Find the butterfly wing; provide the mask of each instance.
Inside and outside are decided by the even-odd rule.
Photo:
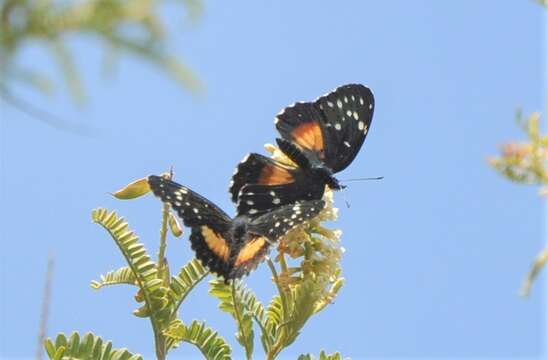
[[[237,202],[238,196],[240,191],[244,185],[249,184],[274,185],[289,184],[295,182],[295,168],[259,154],[255,153],[250,153],[239,163],[234,173],[229,190],[233,202]]]
[[[294,142],[309,155],[324,163],[334,172],[338,172],[346,168],[353,160],[362,146],[371,124],[374,107],[374,98],[370,89],[360,84],[350,84],[339,87],[333,91],[319,98],[315,102],[297,103],[285,109],[277,115],[275,120],[276,128],[284,139]]]
[[[189,227],[194,227],[202,225],[206,225],[218,232],[222,232],[227,231],[232,220],[227,214],[217,206],[207,199],[186,187],[171,180],[158,176],[153,175],[148,177],[148,182],[153,193],[164,202],[169,203],[183,221],[184,224]]]
[[[307,196],[311,189],[306,183],[306,178],[301,169],[255,153],[246,156],[238,166],[233,177],[229,190],[232,200],[237,203],[237,211],[238,215],[249,215],[254,217],[271,209],[286,204],[294,202],[301,199],[308,199],[313,195]],[[321,192],[318,196],[315,192],[316,198],[321,197]]]
[[[281,237],[294,228],[313,218],[318,215],[325,206],[325,201],[321,200],[311,200],[309,201],[300,201],[293,204],[285,205],[258,217],[252,220],[249,226],[249,232],[257,234],[266,237],[269,242],[276,242]]]
[[[295,182],[287,184],[275,185],[248,184],[243,187],[239,195],[237,205],[237,210],[238,214],[247,214],[255,216],[263,214],[273,209],[302,200],[321,199],[324,189],[324,184],[312,182],[303,176],[299,176]]]
[[[231,244],[228,235],[228,231],[232,221],[230,217],[214,204],[205,198],[184,186],[163,177],[153,175],[148,177],[148,182],[153,193],[164,202],[169,204],[177,213],[185,225],[192,228],[190,238],[191,246],[199,260],[213,272],[225,277],[229,274],[231,268],[230,261]]]
[[[255,218],[248,224],[249,240],[233,253],[231,261],[233,265],[228,278],[238,278],[248,273],[257,267],[258,264],[263,261],[272,243],[274,243],[294,228],[300,225],[314,217],[324,208],[325,204],[324,200],[315,200],[311,201],[302,201],[292,204],[279,207]]]
[[[232,253],[231,260],[232,267],[229,272],[228,278],[239,278],[246,275],[257,267],[259,263],[263,261],[270,247],[269,239],[264,236],[253,234],[249,234],[249,239]]]
[[[206,225],[195,227],[193,227],[191,231],[190,240],[192,249],[196,252],[196,257],[200,260],[202,264],[212,272],[218,274],[226,279],[230,278],[230,273],[232,269],[230,258],[231,249],[230,244],[227,240],[226,233],[218,233],[210,227]]]

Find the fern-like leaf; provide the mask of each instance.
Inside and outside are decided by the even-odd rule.
[[[268,321],[276,327],[280,326],[283,322],[283,307],[281,298],[278,294],[276,296],[272,298],[270,303],[268,307],[267,313]]]
[[[344,284],[344,278],[339,278],[332,283],[330,288],[320,300],[316,302],[315,306],[314,313],[317,313],[324,309],[325,307],[333,302],[339,291],[342,287]]]
[[[132,354],[126,349],[113,349],[111,341],[105,342],[98,336],[88,332],[82,339],[76,331],[68,338],[62,333],[57,335],[55,342],[48,338],[44,344],[48,358],[56,360],[143,360],[142,356],[138,354]]]
[[[177,309],[192,289],[210,273],[197,259],[193,259],[181,268],[179,272],[176,276],[171,277],[169,296],[170,297],[170,301],[175,307]]]
[[[293,305],[288,324],[287,325],[287,330],[286,334],[285,347],[289,346],[296,339],[307,320],[314,314],[315,306],[321,295],[321,291],[313,279],[307,279],[299,286],[292,290]]]
[[[170,313],[167,308],[169,301],[167,297],[168,289],[163,286],[163,281],[159,278],[157,265],[151,259],[143,245],[139,243],[138,238],[132,231],[128,229],[128,224],[113,211],[109,213],[106,209],[99,208],[92,211],[92,220],[97,223],[107,230],[119,248],[125,258],[128,265],[135,277],[137,283],[142,293],[145,305],[134,312],[138,316],[151,316],[154,326],[157,324],[165,324],[169,321]]]
[[[211,280],[209,293],[220,300],[219,307],[222,311],[229,313],[236,321],[237,325],[236,337],[241,346],[244,347],[248,359],[252,359],[254,334],[253,329],[253,313],[244,305],[245,299],[250,300],[256,306],[260,306],[258,312],[264,315],[264,310],[250,290],[246,289],[242,282],[234,280],[232,284],[226,284],[221,279]],[[263,323],[265,319],[261,319]]]
[[[319,360],[342,360],[342,358],[341,354],[337,352],[332,354],[326,354],[324,350],[322,350],[319,355]],[[310,354],[304,354],[299,356],[297,360],[315,360],[316,358]]]
[[[95,280],[91,281],[91,287],[95,289],[99,289],[103,287],[122,284],[133,285],[137,285],[137,281],[133,272],[130,267],[125,266],[113,271],[108,272],[104,275],[101,275],[99,280]]]
[[[168,327],[163,331],[168,340],[168,344],[170,348],[176,347],[179,342],[186,342],[194,345],[199,349],[206,359],[211,360],[227,360],[231,359],[231,349],[225,340],[215,331],[205,325],[205,323],[194,320],[189,326],[185,325],[178,319],[172,321]]]

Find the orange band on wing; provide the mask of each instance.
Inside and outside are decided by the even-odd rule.
[[[291,133],[293,140],[300,146],[317,152],[321,152],[324,148],[324,143],[321,128],[318,122],[313,121],[304,123],[295,128]]]
[[[258,184],[269,185],[274,185],[285,184],[290,183],[295,181],[291,173],[287,170],[283,168],[268,164],[262,169],[258,179]]]
[[[235,266],[239,266],[248,262],[254,259],[261,251],[264,247],[268,245],[264,237],[256,237],[251,241],[244,246],[240,251],[237,257],[235,262]]]
[[[224,238],[213,231],[213,230],[206,226],[201,226],[201,232],[204,238],[207,245],[211,251],[224,261],[228,261],[230,250]]]

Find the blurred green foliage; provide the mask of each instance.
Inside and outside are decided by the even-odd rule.
[[[544,196],[548,196],[548,135],[541,134],[540,119],[540,113],[533,113],[527,118],[523,117],[521,111],[517,112],[517,121],[526,134],[528,139],[523,142],[508,142],[501,147],[500,155],[497,157],[490,157],[487,161],[502,175],[513,182],[532,185],[540,185],[539,195]],[[541,253],[537,255],[520,291],[522,296],[528,296],[535,279],[548,261],[548,246]],[[537,4],[548,7],[548,0],[534,0]]]
[[[526,120],[518,113],[518,121],[527,136],[527,140],[522,142],[510,142],[505,144],[501,147],[500,156],[489,158],[490,163],[501,175],[514,182],[524,184],[540,185],[540,189],[539,193],[542,197],[548,195],[548,135],[541,134],[540,127],[540,113],[533,113]],[[529,294],[532,284],[534,280],[548,260],[548,248],[546,248],[536,258],[530,271],[527,276],[520,293],[525,296]]]
[[[153,64],[191,91],[196,92],[202,88],[200,82],[190,69],[168,50],[166,24],[160,15],[161,7],[168,2],[164,0],[93,0],[71,1],[39,0],[0,0],[0,97],[14,106],[13,86],[21,82],[46,94],[51,92],[54,86],[50,76],[37,67],[23,67],[20,63],[20,53],[27,46],[41,46],[48,49],[58,65],[67,86],[75,101],[82,102],[85,98],[85,93],[78,68],[75,63],[75,55],[68,45],[69,38],[86,36],[94,38],[97,44],[104,48],[104,69],[110,69],[120,55],[131,55],[149,62]],[[202,3],[198,0],[175,0],[181,7],[181,11],[186,10],[187,17],[191,20],[198,18],[202,11]]]

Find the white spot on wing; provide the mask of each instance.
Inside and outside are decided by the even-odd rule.
[[[352,111],[351,110],[347,110],[346,113],[347,116],[350,117],[352,116]]]
[[[337,100],[337,105],[339,109],[342,109],[342,103],[340,99]]]
[[[346,147],[350,148],[351,146],[351,144],[347,141],[345,141],[343,142]]]
[[[197,214],[198,214],[199,210],[197,208],[193,208],[193,212]]]
[[[359,119],[359,116],[357,112],[355,111],[354,110],[353,115],[354,119],[357,120]]]
[[[254,205],[254,202],[251,200],[247,200],[246,203],[248,205]]]
[[[341,131],[341,124],[340,123],[336,123],[335,125],[335,129],[339,131],[340,129]]]
[[[365,126],[364,122],[363,121],[359,121],[358,126],[359,130],[363,130]]]
[[[250,209],[249,212],[249,214],[254,214],[258,212],[257,209]]]
[[[369,109],[371,110],[373,108],[373,104],[369,104]]]
[[[330,101],[327,101],[328,106],[332,108],[333,108],[334,104]]]
[[[249,159],[250,155],[251,154],[246,154],[242,160],[241,159],[240,163],[244,163],[245,162]]]

